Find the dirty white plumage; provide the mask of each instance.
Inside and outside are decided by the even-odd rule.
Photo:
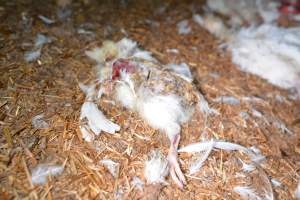
[[[190,73],[185,64],[182,68],[185,74],[181,75],[165,66],[161,65],[152,57],[148,58],[151,54],[138,48],[136,43],[126,38],[116,43],[110,42],[106,42],[102,48],[86,53],[98,62],[98,71],[101,71],[98,81],[100,85],[100,89],[92,85],[90,88],[82,87],[87,95],[87,101],[83,105],[81,115],[81,122],[84,118],[88,119],[88,123],[81,126],[83,137],[87,140],[93,140],[93,135],[87,131],[91,128],[95,134],[99,134],[101,130],[111,133],[117,131],[119,127],[106,119],[93,101],[99,101],[101,96],[96,94],[104,92],[114,100],[126,108],[139,114],[149,125],[166,133],[171,142],[168,158],[170,166],[170,174],[178,186],[182,188],[185,182],[185,178],[178,164],[177,149],[180,138],[181,124],[188,121],[194,112],[198,110],[207,113],[205,114],[217,113],[217,111],[210,108],[202,95],[197,91],[193,85],[181,76],[189,76]],[[91,114],[92,110],[96,110],[94,114]]]

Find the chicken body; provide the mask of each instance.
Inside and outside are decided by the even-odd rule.
[[[101,101],[102,94],[106,93],[106,96],[112,99],[131,111],[137,113],[152,127],[166,133],[170,141],[170,146],[168,156],[170,175],[177,185],[182,188],[186,181],[178,162],[178,155],[177,150],[180,139],[181,125],[189,120],[195,111],[199,111],[206,114],[219,114],[216,110],[209,108],[208,103],[202,95],[194,86],[191,82],[191,77],[187,77],[186,69],[182,70],[186,73],[181,73],[175,70],[159,64],[156,59],[152,57],[150,52],[141,50],[137,47],[137,43],[127,38],[124,38],[117,42],[107,41],[103,42],[103,46],[85,53],[99,64],[96,66],[98,78],[92,85],[88,86],[80,85],[81,89],[86,93],[86,100],[81,109],[80,122],[80,128],[83,138],[87,141],[93,141],[94,135],[98,135],[103,131],[112,134],[120,130],[120,127],[107,119],[97,107]]]
[[[172,71],[162,67],[159,64],[141,59],[131,58],[133,59],[122,59],[116,60],[113,64],[113,79],[108,79],[103,82],[103,86],[105,85],[106,90],[105,91],[113,95],[115,100],[128,109],[139,114],[151,127],[158,129],[166,133],[170,141],[170,147],[168,157],[171,177],[181,189],[186,182],[185,178],[178,163],[177,150],[180,139],[181,125],[182,123],[187,122],[195,110],[200,100],[199,94],[192,84],[179,76]]]

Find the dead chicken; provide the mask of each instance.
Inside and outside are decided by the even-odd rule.
[[[150,61],[139,57],[131,56],[113,59],[111,56],[116,54],[116,48],[111,48],[113,43],[108,43],[112,51],[106,51],[105,59],[101,59],[106,61],[106,65],[102,69],[102,80],[98,83],[100,86],[100,94],[105,93],[123,106],[132,111],[137,113],[151,126],[166,133],[170,141],[170,146],[168,156],[170,174],[175,183],[182,189],[186,181],[184,175],[181,170],[178,161],[177,149],[180,140],[181,124],[188,121],[196,110],[203,110],[203,104],[202,100],[205,101],[203,97],[192,84],[173,71],[162,66],[158,63],[154,61]],[[111,72],[106,73],[107,77],[103,79],[103,72]],[[99,96],[99,92],[94,92],[94,95]],[[99,55],[103,55],[102,51]],[[115,128],[116,132],[119,129]],[[111,59],[108,61],[107,58]],[[95,53],[92,57],[96,55]]]

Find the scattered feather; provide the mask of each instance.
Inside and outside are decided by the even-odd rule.
[[[239,105],[240,103],[240,101],[236,98],[232,96],[220,96],[222,97],[218,97],[212,100],[217,103],[223,103],[231,105]]]
[[[279,187],[283,184],[277,180],[273,178],[272,177],[271,182],[274,187]]]
[[[24,56],[26,61],[29,62],[35,61],[36,60],[40,57],[41,53],[41,49],[37,49],[37,50],[26,52]]]
[[[262,98],[253,96],[244,96],[246,97],[242,97],[243,102],[244,101],[255,102],[260,102],[264,101]]]
[[[62,173],[64,169],[64,167],[59,165],[54,165],[40,164],[33,168],[31,172],[32,175],[31,180],[33,184],[45,184],[48,176],[56,176]]]
[[[188,20],[183,20],[177,23],[177,25],[178,33],[184,35],[189,34],[191,31],[192,30],[190,26],[189,25]]]
[[[144,185],[144,183],[139,177],[135,176],[132,178],[131,185],[132,188],[137,188],[138,190],[143,191]]]
[[[24,57],[27,62],[31,62],[36,60],[40,57],[42,48],[44,44],[52,42],[51,41],[51,39],[42,34],[38,34],[35,40],[35,42],[33,50],[29,51],[25,53]]]
[[[265,157],[260,154],[262,153],[253,151],[251,148],[247,148],[238,144],[228,142],[217,140],[215,140],[214,143],[214,148],[219,149],[230,151],[241,151],[245,153],[250,157],[252,161],[258,163],[265,159]],[[184,147],[181,148],[177,151],[179,152],[194,153],[206,151],[211,147],[211,145],[210,141],[202,141],[204,142],[193,143]]]
[[[165,50],[169,53],[179,54],[179,50],[174,48],[169,49]]]
[[[231,32],[231,31],[224,23],[220,18],[212,14],[207,14],[203,16],[203,17],[197,14],[193,15],[193,20],[198,24],[204,28],[210,33],[216,37],[223,40],[226,40],[230,38],[232,33]]]
[[[259,118],[263,118],[263,114],[259,111],[255,109],[251,109],[252,115],[255,117]]]
[[[45,24],[51,25],[51,24],[55,23],[55,20],[49,19],[49,18],[42,15],[38,15],[38,18],[42,20]]]
[[[49,124],[45,121],[44,121],[43,117],[44,119],[44,114],[40,114],[32,118],[32,126],[37,129],[45,129],[49,128]]]
[[[112,159],[104,159],[99,162],[104,165],[113,176],[114,178],[118,178],[119,174],[119,170],[120,164],[111,160]]]
[[[87,35],[93,37],[95,37],[95,33],[91,31],[87,30],[86,30],[83,28],[79,28],[78,30],[77,28],[77,33],[83,35]]]
[[[35,40],[35,42],[34,47],[37,48],[41,47],[45,44],[50,43],[52,40],[46,36],[42,34],[38,34]]]
[[[247,112],[243,112],[243,111],[239,113],[239,116],[244,119],[244,120],[249,119],[249,114]]]
[[[214,140],[210,140],[210,142],[208,144],[207,150],[206,148],[205,151],[201,152],[201,154],[198,160],[191,164],[189,168],[190,175],[191,175],[199,171],[203,164],[208,158],[210,154],[214,147]]]
[[[265,198],[260,197],[254,189],[249,187],[239,186],[235,186],[237,187],[234,187],[233,191],[239,194],[243,199],[252,200],[262,200]]]
[[[242,170],[247,173],[254,171],[256,168],[253,164],[248,164],[243,161],[244,160],[239,159],[242,164]]]
[[[167,65],[166,66],[166,67],[173,70],[174,71],[184,79],[189,82],[192,82],[193,79],[192,74],[189,67],[186,63],[176,64],[172,63]]]
[[[177,151],[180,152],[193,153],[206,151],[211,145],[211,141],[202,141],[204,142],[194,143],[181,148]],[[247,148],[237,144],[223,141],[219,141],[215,140],[213,144],[214,144],[214,148],[215,148],[232,151],[233,150],[240,150],[246,152],[249,150]]]
[[[293,132],[287,128],[285,124],[281,120],[277,119],[273,121],[273,123],[277,129],[278,127],[279,131],[280,129],[282,133],[286,133],[290,135],[293,135]]]
[[[151,152],[150,159],[151,160],[147,160],[145,163],[144,175],[146,179],[148,184],[152,184],[159,183],[167,184],[166,180],[165,182],[165,177],[168,175],[169,171],[168,162],[164,156],[163,156],[159,150],[154,150]]]
[[[114,197],[116,197],[113,199],[118,200],[123,200],[124,198],[123,197],[125,192],[122,186],[118,186],[115,191],[114,193]]]

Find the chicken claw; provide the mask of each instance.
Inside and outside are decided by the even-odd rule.
[[[183,185],[186,184],[186,180],[183,173],[182,172],[179,165],[177,155],[177,151],[174,151],[169,153],[168,158],[170,169],[170,174],[173,180],[178,186],[181,189],[183,189]]]
[[[170,150],[169,151],[168,158],[170,169],[170,174],[173,180],[179,187],[179,188],[183,189],[183,185],[186,184],[186,180],[180,168],[178,161],[178,154],[177,150],[180,139],[180,134],[176,134],[171,140]]]

